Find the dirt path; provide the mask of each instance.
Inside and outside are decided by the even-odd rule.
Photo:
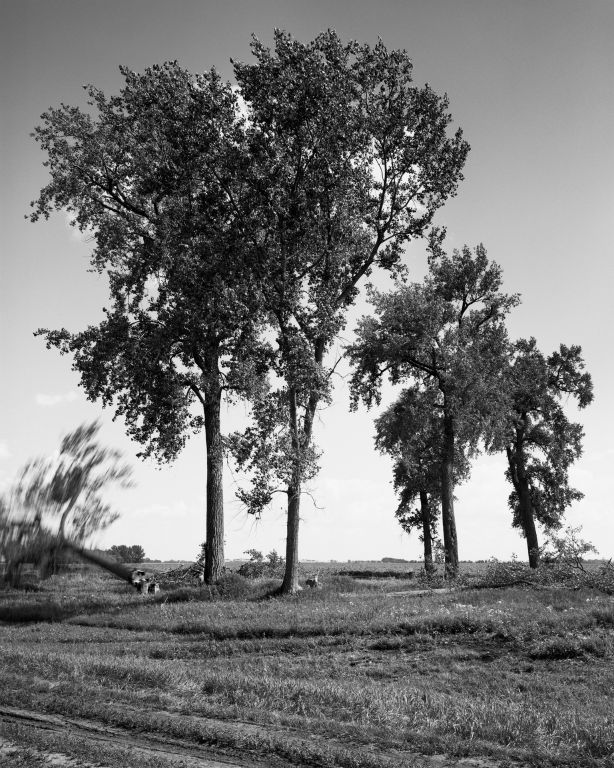
[[[270,755],[265,758],[222,753],[209,747],[202,747],[192,741],[183,740],[149,731],[141,734],[122,728],[87,719],[40,713],[11,707],[0,706],[0,753],[12,746],[10,734],[6,740],[2,736],[4,724],[47,732],[56,737],[65,734],[91,743],[93,757],[96,753],[96,744],[128,750],[141,758],[156,757],[184,768],[268,768],[302,764],[294,758],[289,764],[277,756]],[[367,759],[377,756],[385,765],[388,761],[391,768],[398,765],[410,765],[414,768],[502,768],[501,762],[487,758],[467,758],[457,759],[442,755],[427,756],[409,752],[392,750],[383,754],[376,748],[354,745],[355,749],[348,750],[350,745],[329,737],[316,736],[289,728],[178,715],[168,712],[155,712],[158,716],[171,719],[196,720],[214,727],[219,734],[238,733],[245,737],[256,734],[267,735],[273,739],[280,736],[293,747],[294,755],[309,754],[309,743],[315,738],[320,742],[325,741],[332,750],[351,751],[353,757]],[[48,752],[49,764],[58,767],[79,768],[88,764]],[[505,766],[513,765],[517,768],[529,768],[524,764],[504,761]]]
[[[107,768],[99,763],[97,765],[72,758],[61,753],[49,751],[22,745],[14,741],[9,741],[0,734],[0,766],[7,766],[22,765],[22,760],[25,759],[24,753],[31,762],[32,758],[54,768]],[[19,764],[16,760],[20,760]]]
[[[153,756],[165,759],[170,762],[179,762],[187,768],[254,768],[263,764],[251,761],[239,762],[213,754],[211,749],[199,747],[193,743],[150,733],[141,736],[120,728],[84,719],[37,713],[32,711],[6,707],[0,707],[0,735],[4,723],[43,731],[57,735],[67,734],[73,737],[77,735],[92,743],[93,751],[96,743],[100,743],[129,750],[143,757]],[[62,755],[51,754],[51,763],[59,766],[75,764],[72,760],[62,761]],[[4,751],[9,752],[12,744],[9,738],[4,744]],[[80,760],[77,765],[85,765]]]

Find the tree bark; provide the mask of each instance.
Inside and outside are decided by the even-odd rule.
[[[516,443],[513,451],[508,449],[507,453],[510,470],[518,499],[520,521],[527,544],[529,564],[530,568],[535,569],[539,567],[539,544],[531,499],[530,485],[526,470],[526,460],[523,448],[521,435],[517,435]]]
[[[298,579],[298,546],[300,515],[301,473],[301,451],[303,447],[303,442],[299,433],[299,425],[297,403],[297,393],[295,388],[290,387],[288,391],[289,403],[289,424],[293,454],[294,467],[292,473],[292,481],[289,485],[287,491],[288,500],[287,521],[286,559],[284,577],[280,590],[280,594],[294,594],[300,590]]]
[[[445,554],[445,567],[447,576],[455,577],[458,573],[458,547],[454,511],[454,455],[455,443],[454,418],[448,413],[444,413],[444,435],[441,470],[442,520]]]
[[[223,571],[224,563],[224,521],[223,498],[223,452],[221,430],[220,408],[221,404],[221,387],[208,387],[204,408],[207,461],[206,502],[206,536],[204,581],[208,584],[213,584],[219,581]]]
[[[286,560],[284,578],[280,590],[281,594],[294,594],[301,589],[298,579],[298,568],[299,562],[298,551],[300,512],[300,498],[301,488],[299,483],[289,486],[288,491],[287,533],[286,550]]]
[[[302,466],[302,454],[309,448],[312,439],[314,418],[320,398],[319,394],[315,389],[311,390],[305,410],[302,431],[300,427],[298,413],[298,393],[294,387],[289,387],[289,424],[295,463],[292,480],[288,488],[287,539],[286,546],[286,563],[284,579],[280,590],[282,594],[293,594],[301,589],[298,580],[298,539],[300,516],[300,501],[303,471]],[[325,340],[319,337],[314,344],[314,359],[318,367],[322,365],[325,349]]]
[[[427,574],[432,573],[433,569],[432,548],[432,542],[430,518],[430,509],[427,491],[421,490],[420,496],[423,544],[424,550],[424,566]]]

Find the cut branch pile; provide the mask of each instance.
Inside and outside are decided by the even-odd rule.
[[[204,581],[204,565],[202,561],[198,561],[185,566],[183,566],[161,573],[160,576],[165,582],[184,583],[190,583],[197,582],[202,584]]]
[[[521,585],[536,589],[554,587],[564,587],[570,589],[594,589],[609,595],[614,595],[614,566],[611,560],[602,564],[598,567],[590,567],[579,558],[563,558],[550,562],[544,562],[539,569],[532,569],[521,563],[503,563],[494,561],[483,575],[476,580],[470,580],[463,586],[480,589],[489,588],[500,588]]]

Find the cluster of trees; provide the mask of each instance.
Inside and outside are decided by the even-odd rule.
[[[123,563],[142,563],[145,559],[145,549],[140,545],[114,545],[109,549],[105,553],[111,556]]]
[[[273,549],[265,558],[261,552],[255,549],[251,549],[244,552],[249,556],[249,560],[241,565],[237,572],[246,578],[277,577],[283,576],[285,569],[285,564],[284,559]]]
[[[114,407],[145,455],[169,462],[179,454],[188,436],[204,428],[206,448],[206,583],[216,582],[223,569],[223,456],[227,448],[251,482],[239,493],[249,512],[258,516],[280,489],[287,497],[287,542],[282,593],[297,590],[300,498],[305,483],[317,474],[319,452],[312,433],[317,409],[331,400],[332,348],[365,279],[378,269],[399,279],[397,298],[372,295],[382,323],[399,309],[409,341],[401,347],[364,321],[350,354],[356,365],[355,399],[377,400],[378,383],[387,366],[395,381],[405,377],[413,383],[397,411],[411,419],[414,463],[401,461],[397,486],[407,489],[402,506],[410,517],[411,490],[434,471],[428,455],[445,454],[446,482],[426,484],[425,529],[433,530],[435,497],[442,499],[446,548],[455,551],[452,483],[469,471],[465,463],[485,434],[496,438],[488,403],[500,395],[490,383],[453,383],[457,374],[467,381],[487,362],[496,378],[496,355],[478,357],[506,341],[501,320],[517,299],[498,293],[496,268],[485,266],[479,296],[466,307],[453,295],[455,259],[443,255],[441,235],[431,234],[432,263],[440,266],[425,286],[405,285],[401,258],[405,244],[428,233],[435,213],[457,190],[468,149],[460,130],[451,133],[447,99],[412,82],[412,64],[406,52],[340,40],[331,30],[304,44],[277,30],[272,49],[252,41],[253,64],[234,62],[235,87],[223,82],[215,70],[194,75],[172,61],[137,73],[121,68],[126,85],[113,97],[87,85],[89,110],[63,105],[45,113],[34,135],[46,153],[50,180],[33,204],[32,222],[57,210],[67,211],[76,227],[93,235],[92,267],[109,275],[110,305],[102,322],[81,331],[39,329],[48,345],[70,355],[88,397]],[[252,418],[244,432],[222,437],[221,398],[248,400]],[[402,428],[390,413],[379,425],[381,448],[407,457]],[[533,471],[510,442],[519,507],[523,504],[523,472]],[[470,402],[476,422],[458,415]],[[463,250],[467,266],[474,256]],[[400,432],[396,444],[389,430]],[[413,306],[407,317],[400,307]]]
[[[422,283],[399,283],[393,291],[384,294],[370,290],[374,314],[360,320],[355,341],[347,350],[354,369],[351,383],[354,408],[361,399],[369,406],[380,400],[382,379],[387,376],[392,383],[406,385],[398,398],[376,421],[376,446],[394,458],[394,485],[400,497],[396,515],[405,530],[420,529],[426,571],[433,570],[433,545],[440,507],[446,570],[453,575],[458,571],[458,546],[454,508],[454,486],[469,476],[471,458],[481,450],[506,453],[508,464],[506,476],[513,486],[509,499],[514,524],[526,538],[531,568],[540,563],[536,521],[550,531],[561,527],[564,510],[583,494],[569,486],[569,467],[581,454],[582,425],[568,421],[562,406],[562,398],[574,397],[581,409],[592,401],[592,380],[585,370],[580,347],[563,345],[547,358],[538,349],[534,338],[510,342],[504,321],[509,312],[519,301],[519,296],[503,294],[501,267],[489,261],[482,244],[473,249],[465,246],[449,255],[444,250],[445,231],[431,230],[429,242],[428,274]]]

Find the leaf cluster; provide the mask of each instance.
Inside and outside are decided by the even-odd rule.
[[[297,468],[302,481],[307,482],[315,477],[319,469],[318,463],[319,453],[315,444],[302,442],[298,435],[292,435],[288,426],[288,399],[284,391],[272,391],[252,402],[251,424],[243,431],[233,433],[226,438],[226,446],[239,470],[250,480],[247,486],[237,489],[236,496],[245,506],[247,512],[259,518],[263,511],[271,502],[275,493],[284,492],[295,480]]]

